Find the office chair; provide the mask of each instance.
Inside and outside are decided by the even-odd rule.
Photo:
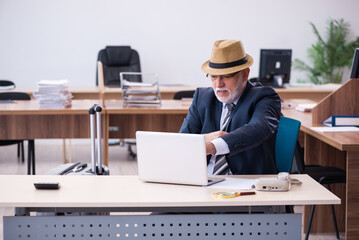
[[[290,172],[291,170],[293,159],[294,154],[301,122],[297,120],[281,116],[276,136],[275,151],[275,155],[277,168],[279,172]]]
[[[301,123],[300,121],[282,116],[281,116],[276,136],[275,151],[275,155],[276,165],[279,172],[286,172],[290,173],[291,171],[298,135]],[[294,213],[294,205],[285,205],[285,213]]]
[[[138,52],[129,46],[106,46],[106,48],[99,51],[98,57],[98,61],[102,62],[103,68],[103,77],[105,86],[120,86],[121,84],[119,74],[121,72],[141,72],[140,60]],[[126,80],[136,82],[142,82],[141,76],[135,75]],[[98,85],[98,74],[96,74],[96,85]]]
[[[138,52],[129,46],[106,46],[106,48],[99,51],[98,59],[102,64],[103,75],[100,79],[102,78],[104,82],[104,86],[121,86],[120,76],[120,72],[141,72],[140,60]],[[133,139],[121,139],[118,144],[111,141],[109,145],[117,145],[119,144],[127,147],[131,157],[135,159],[136,155],[132,149],[132,146],[136,144],[136,141]],[[142,82],[141,75],[133,75],[129,76],[126,76],[126,80],[133,82]],[[100,85],[99,84],[98,70],[97,68],[96,79],[96,85]]]
[[[1,92],[0,95],[0,100],[4,101],[21,100],[31,100],[31,98],[29,94],[21,92]],[[35,149],[34,140],[28,140],[28,165],[27,174],[30,175],[31,173],[31,164],[32,166],[32,173],[35,174]],[[12,145],[13,144],[18,144],[18,158],[20,154],[21,151],[21,158],[23,163],[24,161],[24,154],[23,141],[25,140],[0,140],[0,146]],[[20,144],[20,148],[19,150],[19,146]]]
[[[307,174],[319,183],[327,186],[328,190],[330,190],[330,184],[341,183],[346,183],[346,171],[339,168],[327,166],[315,165],[305,165],[304,158],[304,149],[300,145],[298,141],[296,145],[297,145],[295,153],[295,163],[297,170],[298,174]],[[315,205],[312,205],[305,238],[306,240],[309,238],[310,230],[314,214],[315,209]],[[334,207],[334,205],[331,205],[331,209],[333,221],[337,239],[340,239],[336,217]]]
[[[180,100],[184,98],[193,98],[193,96],[195,92],[195,90],[189,90],[187,91],[179,91],[175,93],[173,99],[176,100]]]
[[[15,83],[9,80],[0,80],[0,89],[3,90],[7,90],[14,89],[16,87]]]
[[[247,80],[250,81],[252,83],[258,82],[258,78],[256,77],[254,77]]]

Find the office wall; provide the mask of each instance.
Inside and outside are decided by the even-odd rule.
[[[162,84],[181,84],[204,85],[209,83],[200,69],[202,63],[208,59],[214,40],[230,38],[243,40],[247,52],[256,59],[251,71],[251,78],[258,75],[259,48],[293,48],[293,58],[306,59],[306,50],[315,40],[309,22],[315,23],[324,35],[325,23],[329,17],[342,18],[351,23],[351,39],[359,34],[359,18],[357,14],[359,7],[359,0],[303,0],[299,1],[277,0],[254,0],[250,1],[236,0],[179,0],[175,1],[153,0],[0,0],[0,79],[10,79],[15,81],[19,87],[35,87],[37,81],[44,79],[69,79],[72,86],[91,86],[95,84],[96,62],[98,51],[107,45],[130,45],[139,51],[143,72],[159,73],[159,79]],[[292,81],[306,78],[302,73],[292,72]]]

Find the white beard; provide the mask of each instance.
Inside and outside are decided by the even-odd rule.
[[[223,103],[227,104],[232,103],[241,95],[243,91],[245,86],[242,87],[242,83],[240,78],[234,92],[230,91],[230,89],[226,88],[216,88],[215,87],[214,92],[218,100]],[[227,91],[229,92],[229,95],[225,98],[218,96],[217,92],[218,90]]]

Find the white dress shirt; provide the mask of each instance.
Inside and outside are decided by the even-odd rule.
[[[213,175],[213,171],[215,163],[216,157],[217,155],[221,155],[226,154],[230,152],[228,145],[222,138],[218,138],[211,141],[211,143],[215,146],[216,152],[215,154],[211,156],[211,158],[207,167],[207,171],[208,175]],[[225,106],[227,104],[223,103],[222,104],[222,112],[220,122],[220,126],[224,125],[223,124],[224,119],[227,114],[228,110]],[[232,102],[236,105],[238,102],[239,98]],[[230,170],[229,171],[229,175],[231,175],[232,174]]]

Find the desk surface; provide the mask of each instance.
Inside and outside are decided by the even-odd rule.
[[[335,90],[333,89],[328,89],[317,87],[290,87],[286,88],[277,88],[275,89],[278,93],[282,99],[296,98],[309,99],[319,101]],[[99,99],[100,88],[97,86],[86,86],[82,87],[76,86],[70,86],[70,91],[74,97],[74,99]],[[180,85],[161,85],[160,88],[162,99],[173,99],[174,94],[179,91],[188,90],[194,90],[200,86]],[[122,93],[121,88],[117,87],[105,87],[104,93],[106,99],[122,99]],[[15,91],[26,92],[31,95],[36,88],[16,88],[9,91]]]
[[[44,108],[40,108],[36,100],[32,100],[28,101],[15,101],[11,103],[0,103],[1,108],[0,109],[0,115],[30,115],[35,114],[33,115],[40,114],[48,115],[59,114],[78,114],[80,113],[87,114],[90,107],[95,103],[100,104],[100,100],[72,100],[72,106],[66,108],[59,108],[61,109],[56,108],[52,109]]]
[[[162,100],[160,105],[147,105],[137,106],[133,105],[124,107],[122,100],[105,100],[106,112],[109,114],[187,114],[190,106],[192,102],[191,100]]]
[[[294,175],[304,183],[300,186],[293,186],[291,190],[287,192],[259,192],[255,195],[224,199],[220,199],[213,197],[213,193],[222,190],[195,186],[176,185],[170,184],[147,183],[140,181],[137,176],[60,176],[38,175],[0,175],[0,207],[121,207],[125,208],[144,207],[177,207],[240,206],[281,205],[336,204],[340,204],[340,199],[311,178],[306,175]],[[34,182],[47,182],[55,181],[60,182],[61,186],[60,190],[36,190],[33,185]],[[245,178],[255,178],[260,176],[258,175],[234,176]]]
[[[284,116],[292,118],[301,121],[301,131],[302,131],[330,145],[334,147],[339,150],[344,151],[348,150],[359,149],[359,136],[358,132],[321,132],[315,131],[310,128],[315,127],[325,127],[319,124],[313,125],[312,122],[312,113],[308,112],[304,113],[296,110],[292,107],[290,108],[285,108],[281,110]]]
[[[0,103],[0,115],[34,115],[39,114],[43,115],[62,114],[88,114],[88,111],[91,106],[96,103],[101,105],[101,100],[73,100],[71,106],[66,108],[56,108],[52,109],[44,108],[40,108],[36,100],[31,100],[29,101],[15,101],[11,103]],[[105,108],[108,113],[121,114],[152,114],[156,113],[167,114],[187,114],[192,101],[188,100],[162,100],[161,105],[133,106],[128,106],[124,107],[122,100],[105,100]]]

